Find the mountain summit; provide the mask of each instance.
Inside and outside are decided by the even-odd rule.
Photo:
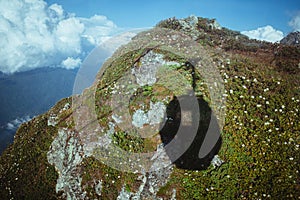
[[[120,47],[102,66],[92,86],[86,89],[82,94],[63,99],[45,113],[22,125],[18,130],[13,144],[6,149],[0,158],[0,195],[2,199],[171,199],[296,199],[300,197],[299,155],[300,133],[300,85],[299,74],[300,52],[296,47],[251,40],[239,33],[222,27],[213,19],[191,16],[184,19],[172,18],[162,21],[153,29],[139,33],[127,44]]]
[[[282,44],[283,44],[287,45],[300,47],[300,32],[298,31],[294,32],[289,33],[285,38],[284,38],[279,42]]]

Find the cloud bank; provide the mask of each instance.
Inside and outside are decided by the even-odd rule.
[[[9,130],[15,130],[23,123],[30,121],[32,118],[30,116],[26,116],[24,117],[18,118],[9,122],[8,124],[7,122],[6,129]]]
[[[89,18],[78,18],[74,14],[66,13],[61,6],[57,4],[47,5],[47,3],[41,0],[33,0],[29,1],[23,0],[11,0],[9,1],[0,1],[0,44],[1,48],[0,53],[0,71],[7,73],[12,73],[20,71],[24,71],[40,67],[63,67],[69,69],[79,67],[82,61],[92,48],[119,32],[119,28],[111,21],[104,16],[96,15]]]
[[[268,25],[267,26],[258,28],[255,30],[246,31],[242,31],[241,33],[247,36],[252,39],[254,39],[271,42],[277,42],[281,40],[284,36],[283,32],[275,29],[272,26]]]
[[[293,28],[293,31],[300,31],[300,12],[298,12],[289,23],[289,26]]]

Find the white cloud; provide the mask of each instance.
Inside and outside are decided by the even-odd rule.
[[[267,26],[258,28],[255,30],[246,31],[242,31],[241,33],[247,36],[252,39],[262,40],[264,41],[273,42],[277,42],[281,40],[284,36],[283,32],[275,29],[272,26],[268,25]]]
[[[289,21],[289,26],[290,26],[292,27],[294,31],[300,31],[300,12],[298,12],[297,15],[296,14],[290,22]]]
[[[106,40],[110,38],[110,37],[116,28],[117,29],[116,25],[111,21],[110,21],[104,16],[102,16],[96,15],[88,19],[86,18],[80,18],[80,21],[84,24],[86,28],[84,33],[83,36],[84,37],[88,38],[88,39],[91,44],[98,45]]]
[[[18,118],[9,122],[8,124],[7,122],[6,129],[9,130],[15,130],[23,123],[30,121],[32,118],[30,116],[26,116],[24,117]]]
[[[90,18],[79,18],[72,14],[66,13],[61,6],[57,4],[53,4],[49,6],[43,0],[11,0],[9,1],[0,1],[0,44],[1,48],[0,53],[0,71],[7,73],[12,73],[18,71],[23,71],[35,68],[51,66],[71,68],[78,67],[80,62],[92,48],[119,32],[118,27],[104,16],[96,15]]]
[[[68,58],[62,61],[62,66],[63,66],[67,69],[73,69],[79,67],[80,67],[81,63],[81,59],[79,58],[74,59],[73,57],[68,57]]]

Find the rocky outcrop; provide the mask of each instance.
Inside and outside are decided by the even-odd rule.
[[[292,32],[290,33],[279,42],[282,44],[292,46],[300,47],[300,32],[298,31],[294,32]]]

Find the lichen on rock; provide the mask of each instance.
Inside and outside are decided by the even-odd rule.
[[[48,126],[56,126],[57,124],[58,117],[55,115],[53,114],[49,116],[47,123]]]
[[[161,123],[164,117],[165,113],[166,106],[161,102],[155,102],[157,103],[150,102],[150,109],[146,112],[143,110],[139,109],[133,113],[132,120],[132,124],[136,127],[140,128],[147,124],[153,125]]]
[[[99,180],[97,184],[95,184],[95,191],[98,196],[101,196],[101,193],[103,185],[101,184],[103,184],[101,180],[100,181]]]
[[[78,166],[81,163],[83,155],[83,150],[79,140],[74,132],[64,129],[60,129],[58,132],[58,136],[52,141],[51,147],[47,154],[47,159],[50,164],[54,165],[59,175],[56,186],[56,192],[64,191],[64,196],[68,199],[85,199],[85,192],[82,191],[81,184],[81,179]]]
[[[161,200],[162,198],[157,196],[157,194],[160,188],[166,185],[169,180],[170,177],[173,170],[173,167],[170,160],[167,155],[162,145],[160,145],[157,149],[157,155],[152,158],[156,162],[151,166],[152,170],[153,171],[147,172],[145,172],[140,175],[139,178],[142,182],[139,186],[138,192],[134,192],[126,191],[124,187],[122,189],[117,199],[146,199]],[[154,170],[157,169],[159,170]]]
[[[211,164],[212,164],[214,168],[219,167],[224,163],[224,161],[220,159],[221,158],[217,155],[215,155],[211,162]]]

